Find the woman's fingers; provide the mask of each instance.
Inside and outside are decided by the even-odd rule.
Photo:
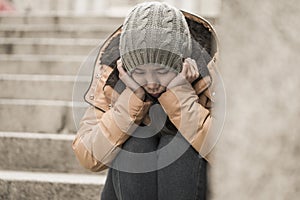
[[[119,59],[117,62],[117,68],[119,72],[119,77],[125,85],[133,91],[139,98],[143,100],[145,95],[144,91],[138,83],[134,80],[132,78],[124,69],[122,65],[122,61]]]
[[[188,69],[186,63],[186,61],[184,61],[183,66],[181,73],[185,78],[186,76],[186,74]]]
[[[191,66],[189,62],[187,60],[185,64],[186,65],[188,70],[187,71],[187,80],[190,81],[190,80],[193,75],[193,71]]]
[[[195,67],[196,63],[194,62],[195,61],[190,58],[188,58],[187,61],[189,63],[192,74],[192,76],[196,75],[196,72]]]
[[[199,77],[199,74],[196,62],[194,62],[196,61],[190,58],[186,58],[188,59],[185,59],[184,66],[182,67],[186,68],[186,79],[191,83]]]
[[[120,79],[123,75],[127,74],[125,70],[123,68],[121,59],[120,58],[117,62],[117,68],[119,72],[119,77]]]

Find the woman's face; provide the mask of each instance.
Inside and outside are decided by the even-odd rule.
[[[147,65],[137,66],[132,72],[132,78],[141,86],[152,96],[156,98],[163,92],[164,92],[167,86],[172,79],[178,74],[175,70],[171,69],[167,69],[166,67],[159,65],[149,64],[145,64]]]

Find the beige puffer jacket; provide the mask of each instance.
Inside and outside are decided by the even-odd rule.
[[[127,140],[140,123],[149,124],[149,118],[147,114],[152,103],[141,101],[130,89],[126,88],[120,93],[114,89],[112,82],[116,82],[117,76],[114,75],[116,68],[116,62],[119,57],[118,47],[120,34],[122,30],[120,26],[105,42],[99,52],[99,53],[94,69],[93,77],[89,88],[85,95],[85,100],[90,104],[81,120],[78,132],[72,144],[73,150],[81,165],[90,170],[95,172],[105,170],[118,153],[122,144]],[[217,76],[216,63],[218,60],[218,43],[216,34],[213,28],[207,21],[200,17],[182,11],[187,21],[194,40],[193,49],[193,53],[202,77],[195,81],[192,85],[178,86],[168,90],[161,95],[158,100],[170,120],[185,138],[207,161],[211,161],[211,151],[216,138],[210,130],[214,120],[213,107],[215,101],[214,96],[214,89],[217,82]],[[203,52],[207,52],[207,54],[203,56]]]

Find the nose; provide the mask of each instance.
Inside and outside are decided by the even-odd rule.
[[[158,92],[159,86],[159,84],[157,83],[148,83],[146,86],[148,92],[154,93]]]
[[[149,92],[157,92],[157,91],[159,88],[160,84],[155,74],[150,74],[147,78],[147,84],[146,86]]]

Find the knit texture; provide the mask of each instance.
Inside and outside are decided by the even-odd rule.
[[[167,4],[158,2],[147,2],[136,5],[126,18],[123,24],[122,31],[120,38],[120,54],[123,64],[127,71],[132,71],[137,65],[152,64],[161,64],[168,68],[172,68],[180,72],[182,68],[183,58],[190,57],[192,45],[190,31],[184,16],[181,11]]]

